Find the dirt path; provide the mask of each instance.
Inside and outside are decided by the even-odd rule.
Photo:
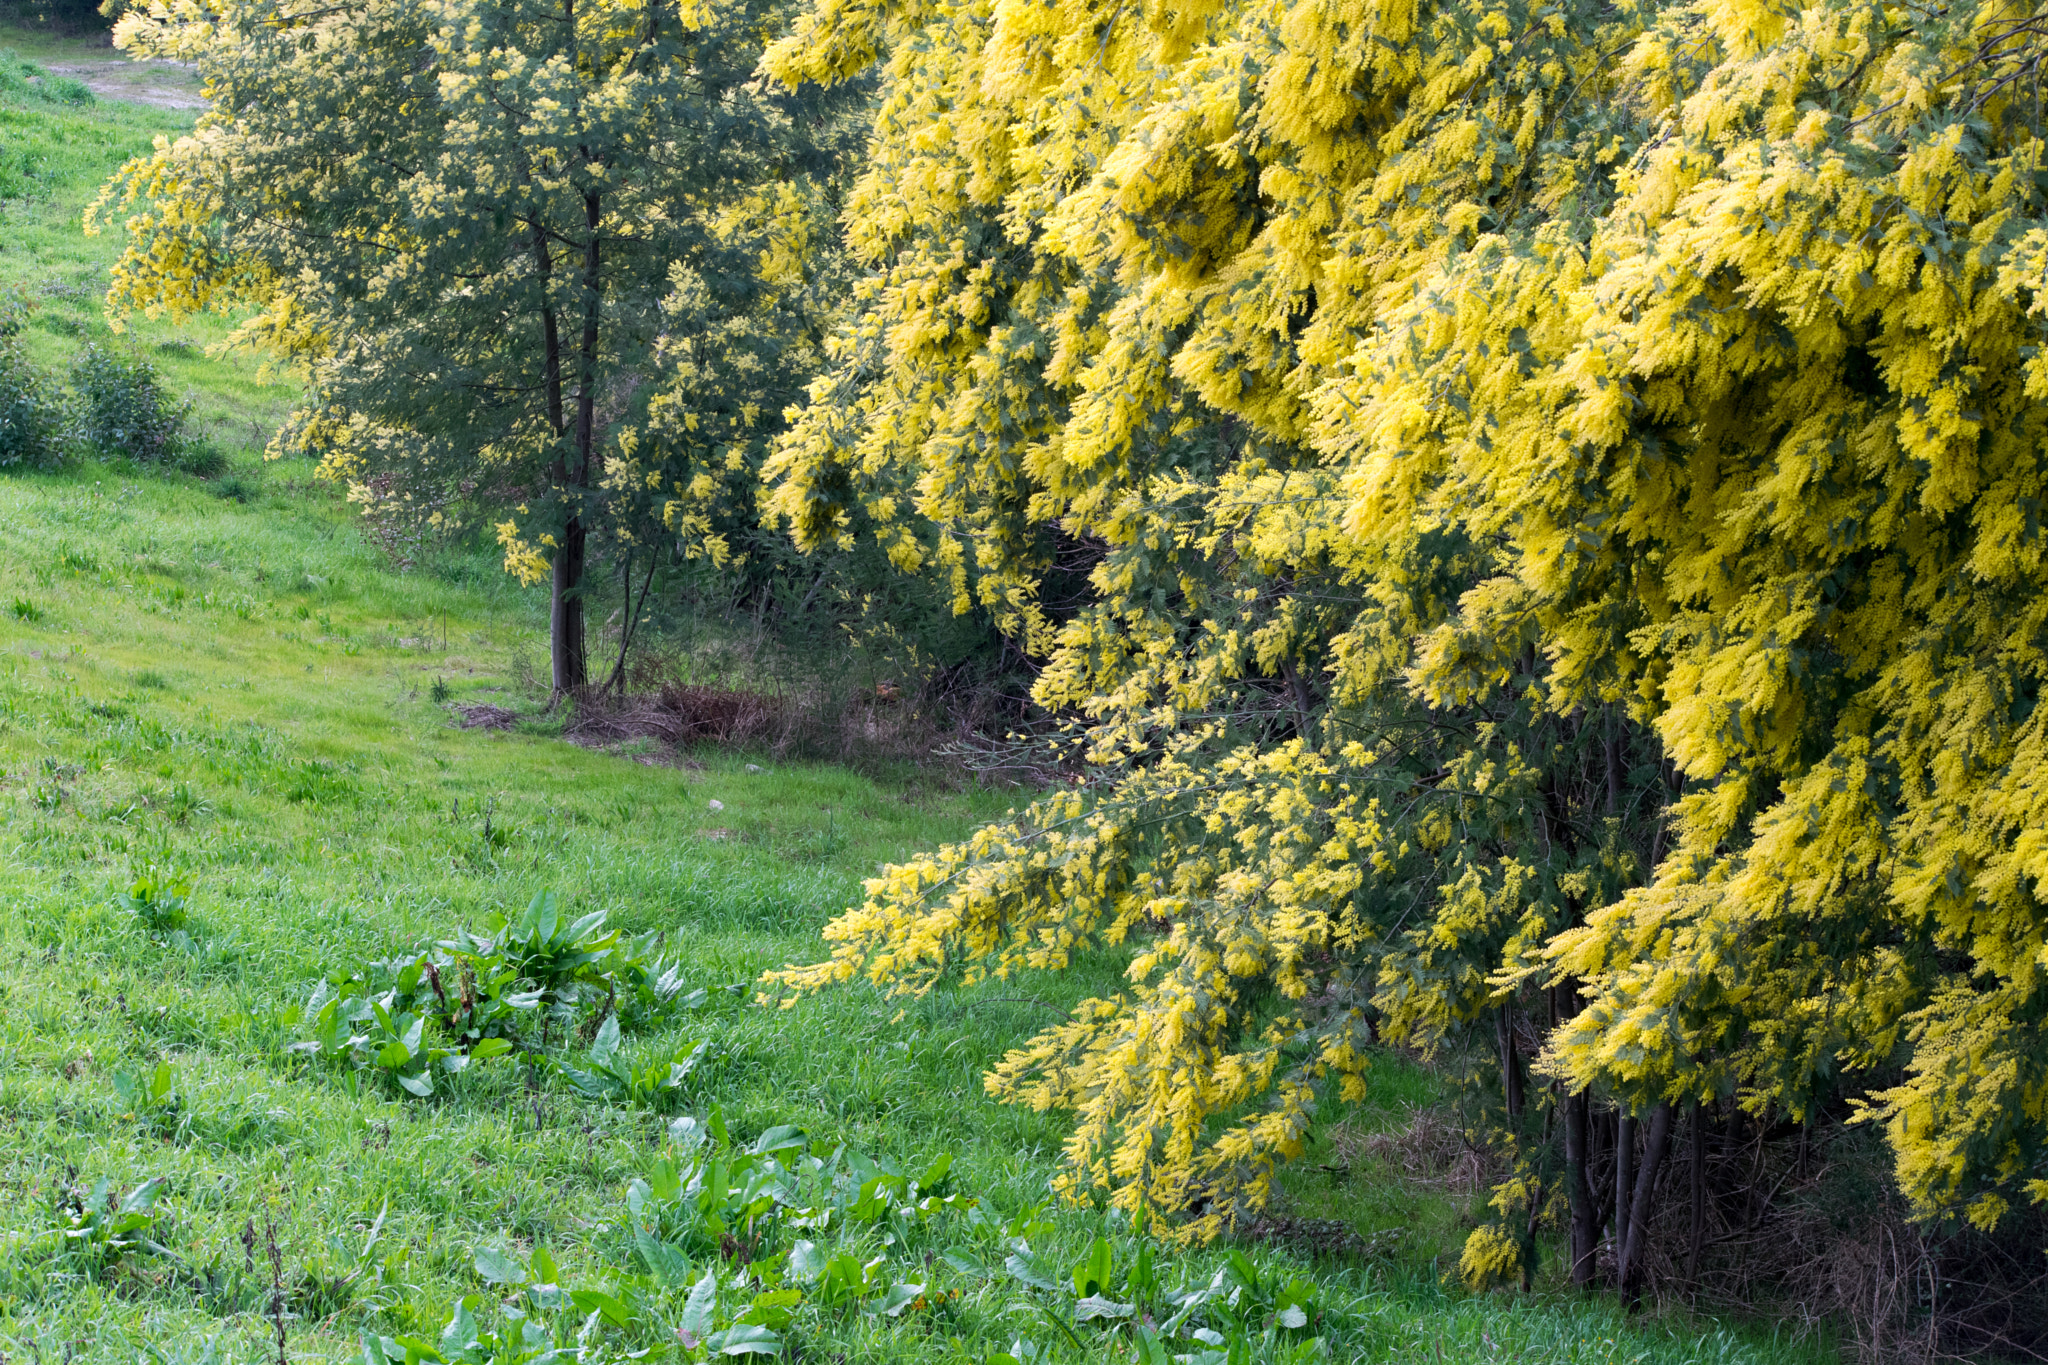
[[[106,57],[86,60],[73,59],[40,63],[53,74],[80,80],[99,99],[177,109],[200,109],[206,106],[195,67],[189,64],[155,60],[137,62],[111,52]]]

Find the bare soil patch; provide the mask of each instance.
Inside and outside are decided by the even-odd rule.
[[[111,52],[104,59],[78,60],[42,64],[50,73],[79,80],[99,99],[179,110],[197,110],[207,107],[195,65],[153,59],[139,62]]]

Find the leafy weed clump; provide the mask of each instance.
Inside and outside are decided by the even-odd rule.
[[[43,1244],[63,1269],[90,1280],[105,1280],[129,1263],[147,1257],[171,1257],[171,1251],[154,1237],[163,1212],[157,1205],[169,1182],[163,1176],[148,1179],[123,1196],[106,1177],[98,1180],[89,1192],[74,1184],[63,1189],[54,1212],[54,1225]]]
[[[563,916],[555,893],[542,892],[516,921],[494,914],[481,938],[464,931],[426,951],[320,981],[302,1012],[314,1035],[291,1046],[297,1055],[348,1062],[351,1087],[362,1072],[382,1073],[406,1093],[425,1099],[435,1093],[435,1080],[514,1051],[543,1056],[552,1042],[584,1034],[595,1039],[585,1068],[564,1068],[569,1080],[587,1093],[653,1106],[683,1081],[703,1049],[636,1068],[618,1052],[621,1007],[642,1013],[657,1010],[681,994],[679,969],[660,958],[654,940],[632,940],[605,928],[603,911],[573,919]]]
[[[150,870],[136,877],[120,897],[121,905],[149,935],[159,937],[185,929],[188,923],[187,907],[191,889],[188,882]]]

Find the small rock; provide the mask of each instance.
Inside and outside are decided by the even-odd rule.
[[[710,810],[715,812],[724,810],[724,804],[714,798],[707,803]]]

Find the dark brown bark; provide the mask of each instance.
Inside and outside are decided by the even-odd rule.
[[[552,262],[545,235],[537,225],[535,232],[536,270],[542,293],[543,352],[544,370],[543,379],[547,418],[551,431],[558,440],[565,434],[563,418],[561,352],[557,316],[547,294],[552,272]],[[558,481],[564,473],[559,453],[553,464]]]
[[[1686,1280],[1689,1287],[1697,1291],[1699,1267],[1705,1237],[1706,1215],[1706,1109],[1696,1100],[1693,1105],[1690,1162],[1690,1242],[1687,1255]]]
[[[607,687],[614,688],[619,698],[623,701],[625,689],[624,667],[640,610],[644,609],[647,596],[651,590],[651,581],[659,561],[659,554],[651,553],[637,608],[634,601],[631,582],[632,559],[629,552],[622,574],[625,614],[622,625],[619,651],[611,677],[607,681]]]
[[[1519,1119],[1524,1109],[1524,1088],[1515,1037],[1512,1002],[1503,1004],[1497,1016],[1497,1032],[1504,1098],[1508,1117],[1511,1122]]]
[[[594,416],[600,319],[601,250],[598,229],[601,223],[600,198],[595,192],[584,195],[588,233],[582,269],[583,315],[579,344],[574,426],[568,467],[557,464],[558,490],[571,508],[554,558],[551,606],[551,654],[555,695],[578,693],[588,684],[583,588],[587,532],[574,508],[581,490],[588,485],[594,468]],[[551,310],[545,320],[554,386],[550,392],[551,416],[558,438],[562,437],[559,392],[560,359]]]
[[[601,242],[599,231],[602,219],[600,195],[589,191],[584,197],[588,237],[585,245],[583,269],[583,326],[580,341],[575,443],[578,464],[577,483],[587,483],[593,471],[595,426],[594,413],[597,382],[597,356],[600,330]]]
[[[582,593],[586,534],[579,518],[572,513],[561,532],[551,568],[550,637],[551,686],[557,697],[580,690],[588,683]],[[553,266],[545,234],[535,226],[536,270],[542,291],[543,379],[547,421],[557,446],[549,472],[558,489],[566,494],[572,473],[564,456],[563,364],[557,315],[547,296]]]
[[[1619,1110],[1616,1119],[1613,1175],[1611,1192],[1613,1212],[1614,1243],[1617,1263],[1616,1286],[1621,1287],[1622,1250],[1629,1236],[1634,1152],[1637,1122],[1634,1116],[1625,1110]]]
[[[1602,730],[1604,766],[1606,783],[1606,812],[1611,816],[1619,814],[1621,805],[1622,769],[1621,757],[1622,747],[1622,734],[1615,707],[1611,704],[1603,707]]]
[[[575,694],[587,685],[588,678],[582,585],[586,552],[586,532],[579,518],[571,514],[558,540],[552,567],[550,630],[552,685],[556,696]]]
[[[1668,1149],[1673,1120],[1673,1107],[1666,1101],[1653,1110],[1645,1141],[1641,1164],[1629,1202],[1627,1234],[1618,1239],[1617,1281],[1625,1301],[1633,1308],[1640,1300],[1643,1276],[1642,1267],[1644,1245],[1658,1175]]]
[[[1570,1208],[1571,1283],[1583,1289],[1592,1289],[1595,1279],[1600,1217],[1588,1170],[1590,1139],[1590,1099],[1584,1092],[1564,1097],[1567,1195]]]

